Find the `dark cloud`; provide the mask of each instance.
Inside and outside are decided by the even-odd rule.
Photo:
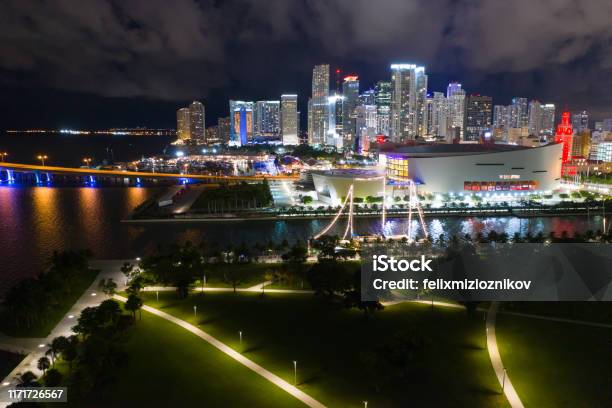
[[[36,1],[6,0],[0,4],[0,61],[1,85],[7,87],[41,87],[113,97],[141,97],[179,102],[190,98],[269,97],[284,91],[296,91],[303,95],[309,93],[308,84],[313,64],[325,61],[359,73],[370,82],[388,76],[388,65],[392,60],[424,63],[432,75],[430,83],[439,88],[448,79],[464,79],[469,91],[491,94],[504,104],[511,95],[523,95],[592,110],[598,115],[606,115],[612,101],[608,88],[612,82],[612,26],[608,21],[612,11],[612,2],[601,0],[379,0],[237,0],[223,1],[157,0],[105,1],[82,0]]]

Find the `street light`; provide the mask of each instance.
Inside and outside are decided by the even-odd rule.
[[[4,162],[5,161],[5,157],[9,155],[7,152],[0,152],[0,161]]]
[[[90,167],[92,160],[91,158],[87,157],[83,159],[83,162],[87,165],[85,166]]]
[[[297,361],[295,360],[293,361],[294,369],[294,385],[297,386]]]
[[[239,331],[239,338],[241,350],[242,350],[242,331]]]
[[[45,165],[45,160],[49,159],[47,155],[38,155],[37,158],[41,161],[43,166]]]
[[[194,312],[194,316],[197,316],[197,306],[194,305],[193,308]]]
[[[367,408],[368,404],[368,401],[363,401],[364,405],[364,408]]]

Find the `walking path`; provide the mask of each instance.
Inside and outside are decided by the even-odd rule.
[[[249,359],[219,340],[193,325],[181,319],[175,317],[158,309],[144,305],[142,309],[177,325],[193,333],[230,357],[279,387],[301,401],[309,407],[318,408],[323,408],[325,406],[296,387]],[[114,299],[124,302],[128,299],[115,294]]]
[[[65,315],[46,338],[35,339],[21,339],[4,337],[0,339],[0,343],[14,346],[21,345],[22,350],[27,352],[26,356],[17,367],[12,370],[2,382],[1,386],[14,386],[16,383],[15,377],[27,371],[31,371],[38,376],[43,374],[37,367],[38,358],[45,356],[47,346],[55,337],[62,336],[69,336],[73,334],[72,328],[76,323],[76,319],[84,308],[96,306],[107,298],[102,293],[98,293],[97,289],[99,280],[103,278],[112,278],[118,285],[118,290],[122,290],[124,280],[120,268],[124,261],[120,260],[113,261],[94,261],[90,263],[90,267],[101,271],[90,286]],[[0,408],[4,408],[10,404],[0,401]]]
[[[316,293],[312,290],[290,289],[264,289],[265,293],[281,293],[304,294],[313,294]],[[196,292],[234,292],[232,287],[196,287],[192,289]],[[155,292],[174,291],[178,288],[169,286],[149,286],[142,289],[145,292]],[[236,288],[236,292],[262,292],[262,286],[264,283],[261,283],[248,288]]]
[[[505,395],[512,408],[525,408],[513,385],[503,365],[499,351],[496,339],[495,325],[498,306],[498,302],[492,302],[487,314],[486,325],[486,338],[489,355],[494,371]]]

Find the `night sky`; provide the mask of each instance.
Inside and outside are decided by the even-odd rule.
[[[389,65],[392,61],[425,64],[431,91],[442,91],[450,80],[460,80],[468,92],[494,96],[494,104],[509,104],[511,96],[523,96],[575,109],[587,109],[595,119],[612,116],[612,1],[604,0],[332,0],[257,0],[203,1],[177,0],[81,1],[5,0],[0,5],[0,129],[43,127],[103,128],[127,126],[175,127],[175,109],[195,98],[206,103],[208,125],[216,124],[216,117],[227,115],[228,99],[279,99],[281,93],[299,93],[303,129],[313,64],[322,62],[360,76],[362,91],[373,85],[376,80],[390,78]]]

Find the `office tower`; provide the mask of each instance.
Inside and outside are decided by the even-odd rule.
[[[551,137],[554,135],[555,123],[555,104],[548,104],[542,105],[542,118],[541,131],[544,136]]]
[[[414,140],[417,136],[425,134],[425,115],[427,92],[427,77],[424,67],[411,64],[392,64],[391,67],[392,74],[391,79],[391,112],[390,127],[391,139],[395,142],[399,142],[409,140]]]
[[[602,121],[596,121],[594,124],[594,130],[597,131],[603,131],[603,126],[604,126]]]
[[[377,110],[377,133],[389,136],[391,101],[391,82],[387,81],[380,81],[376,83],[375,92],[375,103]]]
[[[586,158],[588,159],[591,146],[591,131],[587,128],[585,128],[577,132],[574,128],[574,133],[573,140],[571,148],[572,149],[571,154],[572,159]]]
[[[212,144],[217,143],[219,142],[218,135],[218,130],[217,126],[210,126],[205,129],[205,140],[204,140],[206,144]]]
[[[329,64],[323,64],[321,65],[316,65],[313,70],[312,83],[312,101],[309,107],[309,115],[312,115],[312,126],[309,130],[309,144],[314,145],[319,145],[324,143],[328,128],[328,112],[327,114],[329,91]]]
[[[489,96],[475,95],[471,95],[467,97],[465,105],[465,117],[464,124],[465,128],[464,135],[464,140],[469,141],[480,141],[485,135],[485,134],[491,131],[492,119],[492,98]]]
[[[177,135],[178,139],[183,141],[191,138],[191,132],[190,128],[191,124],[190,119],[190,108],[182,108],[177,111]]]
[[[254,130],[256,135],[260,136],[271,137],[280,135],[280,130],[281,102],[276,100],[270,100],[266,101],[257,101],[255,105],[255,119]]]
[[[297,101],[297,95],[293,94],[285,94],[281,96],[281,127],[282,141],[283,145],[299,145],[298,134],[298,124]]]
[[[370,89],[365,91],[359,96],[359,104],[362,105],[375,105],[375,91],[374,89]]]
[[[571,120],[573,128],[575,132],[579,132],[581,131],[589,128],[589,117],[587,111],[583,111],[572,115],[572,120]]]
[[[249,101],[241,101],[229,100],[230,110],[230,145],[235,146],[243,146],[252,140],[254,133],[254,122],[253,117],[254,103]]]
[[[369,142],[374,138],[376,134],[377,118],[375,105],[360,105],[355,108],[355,128],[356,130],[353,149],[360,153],[369,150]]]
[[[514,128],[528,127],[529,118],[528,109],[528,102],[527,98],[518,97],[514,97],[510,106],[509,119],[509,127]]]
[[[342,87],[343,89],[343,109],[342,113],[343,117],[343,134],[348,146],[352,146],[352,142],[356,136],[355,119],[355,109],[359,104],[359,78],[355,75],[345,77]]]
[[[453,81],[448,84],[447,88],[446,97],[449,98],[455,94],[458,93],[462,93],[462,87],[461,83]]]
[[[612,118],[607,118],[603,120],[603,130],[606,131],[612,131]]]
[[[612,141],[603,141],[597,144],[597,148],[594,155],[592,155],[592,159],[598,161],[607,163],[612,162]]]
[[[313,119],[313,107],[312,98],[308,98],[307,109],[307,144],[312,145],[313,143],[314,128]]]
[[[328,98],[328,130],[326,135],[325,144],[340,149],[344,147],[343,136],[343,106],[344,96],[334,92],[335,93]]]
[[[218,119],[217,126],[218,138],[221,143],[228,144],[230,140],[230,117],[219,117]]]
[[[205,133],[205,113],[204,106],[201,102],[197,101],[193,101],[189,106],[190,122],[190,127],[191,139],[202,143],[205,139],[204,131]]]
[[[535,100],[529,101],[528,122],[529,134],[539,136],[542,130],[543,110],[542,106],[539,101]]]

